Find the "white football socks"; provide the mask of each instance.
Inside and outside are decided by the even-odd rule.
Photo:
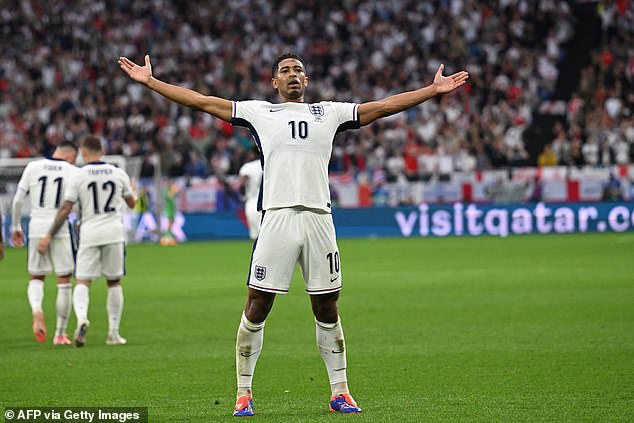
[[[124,299],[121,285],[108,288],[107,297],[107,310],[109,325],[109,334],[114,336],[119,334],[119,327],[123,309]]]
[[[256,323],[250,322],[243,312],[237,335],[236,344],[236,364],[238,397],[246,395],[252,397],[252,382],[254,370],[263,344],[263,329],[266,322]]]
[[[337,395],[345,393],[349,393],[348,389],[346,371],[346,361],[345,342],[341,323],[339,318],[336,323],[324,323],[316,320],[316,332],[317,346],[321,356],[326,366],[331,386],[332,395]]]
[[[63,284],[57,284],[57,290],[56,309],[57,315],[56,336],[63,336],[66,332],[68,320],[70,315],[71,307],[72,290],[71,283],[65,283]]]
[[[44,295],[44,282],[37,279],[33,279],[29,281],[27,289],[27,295],[29,303],[33,313],[42,312],[42,306]]]
[[[87,315],[88,315],[89,297],[89,287],[84,284],[76,284],[73,293],[73,307],[75,314],[77,318],[78,328],[83,322],[88,320]]]

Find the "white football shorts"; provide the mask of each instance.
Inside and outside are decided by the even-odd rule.
[[[121,242],[95,246],[81,246],[81,240],[77,256],[77,262],[75,272],[76,279],[81,280],[91,280],[96,279],[103,275],[109,280],[116,280],[121,278],[125,273],[125,243]]]
[[[56,276],[64,276],[72,274],[75,266],[75,251],[71,237],[53,237],[49,245],[48,253],[44,254],[40,254],[37,250],[37,246],[41,238],[37,237],[28,239],[28,259],[27,270],[30,275],[39,276],[44,276],[50,274],[54,268]]]
[[[340,262],[332,214],[320,211],[292,208],[266,210],[259,234],[254,246],[247,285],[258,290],[275,293],[288,293],[295,267],[299,263],[306,286],[306,292],[310,294],[324,294],[340,290],[342,285]]]

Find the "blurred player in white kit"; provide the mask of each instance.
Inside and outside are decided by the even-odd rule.
[[[12,205],[12,241],[16,247],[23,247],[25,239],[21,226],[22,204],[27,195],[30,197],[31,210],[28,231],[28,251],[27,270],[30,278],[27,289],[27,297],[32,310],[33,322],[32,326],[34,335],[38,342],[45,342],[47,335],[43,310],[44,284],[46,276],[54,270],[57,277],[57,295],[56,304],[57,318],[55,335],[52,342],[56,345],[70,345],[71,343],[66,333],[67,324],[70,313],[71,299],[71,278],[74,267],[75,247],[70,223],[58,231],[45,254],[39,254],[36,248],[39,241],[47,232],[60,206],[64,190],[70,179],[77,169],[74,165],[77,157],[78,149],[74,143],[65,141],[57,146],[51,158],[46,158],[33,161],[26,166],[19,181]]]
[[[135,205],[136,197],[132,189],[128,175],[121,169],[100,160],[104,152],[100,138],[90,135],[82,140],[80,148],[85,165],[77,171],[64,192],[63,202],[47,234],[39,240],[38,251],[43,254],[48,250],[49,244],[70,212],[74,204],[78,203],[81,208],[79,246],[75,272],[76,284],[73,296],[73,306],[77,319],[77,328],[75,332],[74,342],[77,347],[82,347],[85,343],[87,331],[90,325],[88,318],[89,292],[91,281],[104,275],[108,283],[107,308],[109,327],[106,345],[124,345],[127,341],[118,334],[123,308],[123,294],[120,281],[125,272],[125,235],[122,216],[122,209],[125,204],[132,209]]]
[[[257,152],[251,151],[249,156],[250,160],[243,164],[239,171],[241,186],[244,191],[244,207],[248,228],[250,239],[256,239],[258,235],[262,216],[258,208],[258,201],[262,176],[262,163],[257,157]]]

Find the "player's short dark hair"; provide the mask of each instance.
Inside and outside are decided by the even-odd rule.
[[[64,149],[71,149],[76,153],[78,152],[78,148],[76,144],[74,142],[70,141],[63,141],[57,145],[57,148]]]
[[[286,59],[295,59],[299,61],[305,66],[302,58],[296,54],[292,53],[285,53],[276,58],[272,66],[272,77],[275,78],[277,74],[279,65],[280,62]]]
[[[93,135],[89,135],[85,137],[84,137],[81,142],[81,146],[86,149],[93,152],[101,152],[103,151],[103,147],[101,139],[97,136]]]

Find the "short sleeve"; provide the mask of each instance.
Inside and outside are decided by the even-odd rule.
[[[34,162],[29,162],[31,163],[28,163],[24,170],[22,175],[18,183],[18,188],[22,189],[23,191],[27,192],[29,191],[30,181],[30,176],[32,168],[32,163]]]
[[[121,169],[118,169],[122,183],[122,195],[124,198],[132,195],[132,190],[130,184],[130,179],[127,173]]]
[[[356,129],[360,128],[360,124],[358,114],[358,103],[344,103],[336,102],[331,104],[335,111],[339,124],[336,132],[339,133],[345,131],[349,129]]]
[[[254,122],[255,114],[257,105],[262,102],[252,100],[246,101],[232,101],[232,116],[231,123],[234,125],[247,127]]]
[[[78,188],[80,180],[79,176],[79,172],[74,172],[64,190],[64,200],[69,201],[75,203],[78,201]]]
[[[342,124],[353,121],[354,122],[358,122],[358,103],[333,103],[339,120],[339,123]]]

